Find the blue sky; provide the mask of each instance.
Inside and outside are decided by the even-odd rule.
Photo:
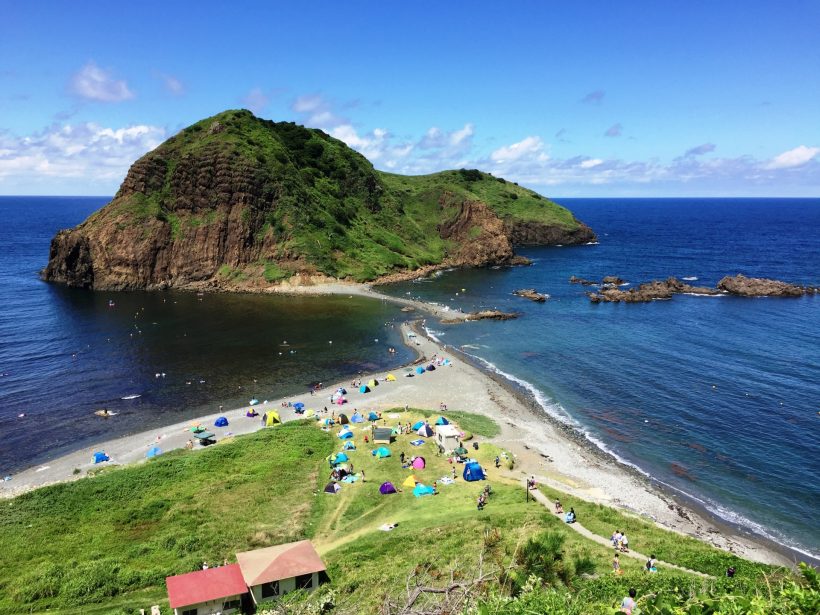
[[[228,108],[244,107],[273,120],[293,120],[325,130],[368,156],[378,168],[404,173],[424,173],[454,167],[479,167],[554,196],[820,196],[820,3],[815,1],[755,2],[421,2],[136,2],[24,2],[1,0],[0,11],[0,194],[113,194],[131,162],[186,125]]]

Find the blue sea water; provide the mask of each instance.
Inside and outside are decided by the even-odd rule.
[[[457,346],[530,389],[548,413],[578,428],[596,443],[669,487],[695,498],[720,517],[818,557],[820,547],[820,296],[797,299],[753,299],[678,296],[669,301],[630,305],[592,305],[584,295],[585,288],[567,283],[571,275],[589,278],[618,275],[633,283],[670,276],[697,277],[695,284],[713,285],[724,275],[739,272],[820,286],[820,200],[776,199],[568,199],[562,202],[599,233],[600,245],[520,250],[534,261],[533,267],[454,271],[423,281],[393,285],[389,293],[417,296],[465,309],[491,307],[522,312],[519,320],[447,326],[427,322],[443,341]],[[100,440],[245,403],[251,397],[268,398],[303,392],[312,381],[328,381],[364,370],[388,368],[410,358],[391,324],[403,316],[390,304],[356,298],[296,298],[178,293],[109,293],[74,290],[41,282],[36,274],[47,262],[49,241],[56,230],[75,225],[106,202],[105,198],[0,198],[0,472],[7,473]],[[552,296],[541,305],[511,296],[511,290],[531,286]],[[105,406],[121,414],[110,420],[97,419],[92,412]]]
[[[504,322],[479,322],[461,326],[428,325],[442,341],[459,347],[530,387],[548,412],[586,433],[594,442],[673,489],[692,496],[719,517],[817,556],[820,546],[820,296],[795,299],[676,296],[672,300],[640,304],[591,304],[584,295],[587,288],[567,283],[571,275],[592,279],[615,274],[633,284],[670,276],[698,279],[692,284],[714,286],[723,275],[740,273],[820,286],[820,199],[567,199],[561,201],[599,234],[599,245],[520,250],[535,262],[531,267],[449,272],[429,280],[392,286],[390,293],[416,296],[467,310],[485,307],[521,312],[520,319]],[[512,296],[513,289],[532,287],[552,295],[545,305]]]

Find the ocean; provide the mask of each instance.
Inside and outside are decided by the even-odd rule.
[[[818,557],[820,537],[820,297],[765,299],[676,296],[672,300],[630,305],[590,304],[582,287],[567,283],[572,274],[590,279],[616,274],[633,284],[672,275],[712,286],[724,275],[738,273],[820,285],[820,199],[558,199],[599,234],[599,245],[521,249],[534,263],[529,267],[454,271],[382,289],[399,296],[410,295],[467,310],[488,307],[520,312],[518,320],[445,326],[428,319],[429,331],[532,392],[546,413],[582,431],[590,441],[730,523]],[[163,425],[259,399],[306,392],[310,384],[396,366],[413,358],[400,342],[394,323],[406,317],[393,305],[357,297],[302,297],[88,292],[42,283],[37,274],[47,261],[49,241],[56,230],[75,225],[106,202],[106,198],[0,197],[0,375],[0,470],[4,475],[100,440]],[[550,294],[550,300],[540,305],[511,295],[513,289],[530,287]],[[103,421],[92,414],[104,406],[120,415]]]

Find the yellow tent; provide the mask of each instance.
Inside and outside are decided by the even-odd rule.
[[[402,484],[403,487],[413,488],[415,487],[417,482],[418,482],[415,476],[411,474],[411,475],[407,477]]]
[[[377,385],[378,384],[375,379],[371,379],[368,383],[368,385],[371,389],[371,390],[375,388]]]
[[[315,415],[315,411],[312,409],[308,409],[305,413],[305,417],[310,417]]]
[[[396,377],[391,373],[386,376],[386,381],[390,381],[391,382],[396,381]]]
[[[272,426],[281,423],[281,420],[279,415],[276,411],[270,410],[266,412],[266,421],[265,426]]]

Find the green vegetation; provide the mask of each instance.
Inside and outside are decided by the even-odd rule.
[[[322,131],[288,123],[263,120],[244,110],[231,110],[203,120],[181,131],[134,164],[143,174],[138,184],[143,192],[124,192],[111,204],[120,223],[137,225],[155,221],[169,226],[172,241],[180,239],[185,229],[215,221],[217,209],[227,204],[235,191],[247,192],[239,213],[243,228],[254,241],[262,261],[297,260],[300,270],[365,281],[396,271],[437,264],[456,254],[462,243],[479,238],[482,232],[481,226],[469,226],[465,237],[447,241],[440,237],[439,225],[458,216],[463,201],[483,202],[500,218],[509,222],[534,222],[572,232],[580,226],[569,211],[529,190],[476,170],[448,171],[414,178],[377,171],[367,159]],[[242,266],[255,271],[252,275],[271,284],[287,277],[275,269],[256,267],[256,257]],[[190,181],[205,169],[226,184],[211,187],[212,192],[202,199],[200,184]],[[87,223],[93,225],[105,218],[94,214]]]
[[[335,427],[327,434],[312,421],[295,422],[225,441],[203,450],[171,452],[134,467],[102,469],[95,477],[44,488],[2,503],[0,521],[4,547],[0,552],[0,613],[36,612],[132,615],[151,604],[159,604],[168,612],[163,577],[197,569],[202,561],[233,560],[234,552],[309,537],[327,562],[331,584],[313,595],[293,595],[269,613],[377,613],[387,601],[400,604],[409,578],[438,588],[453,575],[461,581],[477,578],[479,561],[490,577],[474,596],[476,613],[611,614],[630,586],[637,588],[642,614],[746,613],[815,613],[819,597],[816,574],[808,570],[802,580],[783,570],[751,564],[622,513],[561,495],[561,500],[575,507],[582,523],[605,536],[614,528],[625,529],[636,548],[656,547],[660,558],[681,565],[701,566],[716,577],[709,580],[678,572],[643,573],[643,562],[622,557],[623,577],[610,574],[611,550],[580,535],[525,495],[517,480],[491,462],[502,451],[482,438],[500,431],[493,420],[464,412],[446,411],[444,416],[480,436],[479,449],[469,451],[489,471],[489,482],[466,483],[461,477],[462,467],[439,455],[432,438],[419,448],[408,444],[417,434],[397,435],[389,458],[376,460],[364,438],[366,431],[354,424],[356,450],[347,452],[356,473],[365,472],[366,482],[344,483],[339,495],[322,494],[330,470],[327,458],[343,448]],[[401,467],[400,454],[425,456],[427,467],[412,472],[425,485],[438,481],[438,495],[416,498],[403,483],[412,471]],[[387,426],[440,415],[435,411],[393,409],[382,412]],[[475,499],[487,483],[493,488],[487,506],[478,512]],[[383,497],[377,489],[383,481],[390,481],[403,492]],[[739,569],[736,579],[725,579],[722,569],[729,561]],[[455,484],[445,485],[440,481],[456,468]],[[377,529],[387,523],[398,525],[389,533]]]

